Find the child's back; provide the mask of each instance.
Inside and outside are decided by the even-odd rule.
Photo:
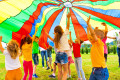
[[[23,43],[22,50],[23,56],[25,61],[31,61],[32,59],[32,44],[29,44],[25,43],[24,45]]]

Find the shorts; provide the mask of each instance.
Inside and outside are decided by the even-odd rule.
[[[48,60],[49,63],[52,64],[52,57],[49,57]]]
[[[58,65],[56,64],[58,63],[54,62],[55,65]]]
[[[53,57],[51,55],[51,53],[47,53],[48,58],[49,57]]]
[[[58,52],[56,55],[56,61],[55,62],[57,63],[64,64],[68,63],[68,57],[66,53],[64,52]]]
[[[39,63],[39,61],[38,54],[32,54],[32,58],[34,63],[34,65],[38,65]]]
[[[68,59],[68,64],[70,64],[74,63],[74,59],[73,61],[72,56],[69,56]]]

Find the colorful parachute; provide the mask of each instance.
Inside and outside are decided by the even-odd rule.
[[[5,1],[0,1],[0,36],[3,36],[3,42],[9,43],[9,40],[14,39],[18,41],[20,43],[22,35],[25,35],[30,34],[31,36],[33,35],[35,31],[35,27],[37,27],[39,28],[37,34],[35,35],[40,36],[40,38],[39,45],[44,48],[43,43],[47,44],[47,42],[51,42],[47,37],[47,35],[41,30],[45,29],[52,37],[54,37],[53,33],[56,25],[61,25],[65,31],[67,19],[66,16],[69,11],[71,13],[70,26],[70,30],[72,33],[72,38],[74,41],[76,37],[76,33],[78,30],[80,35],[79,37],[83,40],[87,40],[86,31],[86,27],[87,25],[85,21],[87,20],[88,16],[91,16],[91,22],[90,22],[93,28],[98,27],[101,29],[105,29],[103,28],[105,27],[101,26],[101,22],[105,22],[108,26],[109,31],[110,30],[115,29],[120,29],[120,0],[3,0]]]

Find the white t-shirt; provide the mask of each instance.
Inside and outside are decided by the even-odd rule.
[[[67,51],[68,58],[70,56],[72,56],[72,54],[73,48],[69,48],[71,49]]]
[[[19,55],[18,57],[15,58],[17,59],[12,59],[8,51],[6,50],[5,49],[3,53],[5,56],[5,64],[6,70],[12,70],[20,68],[21,66],[19,59]]]
[[[117,47],[119,47],[120,49],[120,37],[118,36],[116,37],[117,41]]]
[[[45,51],[45,49],[41,47],[40,50],[41,51]]]
[[[66,29],[62,36],[61,36],[59,44],[58,51],[63,51],[70,50],[70,47],[68,41],[68,37],[67,37],[69,33],[69,31],[70,30]]]

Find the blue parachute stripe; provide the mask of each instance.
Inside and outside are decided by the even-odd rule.
[[[86,6],[74,5],[82,8],[84,8],[97,12],[102,13],[102,14],[111,16],[115,17],[120,18],[120,10],[114,9],[105,10],[96,8],[94,8]]]

